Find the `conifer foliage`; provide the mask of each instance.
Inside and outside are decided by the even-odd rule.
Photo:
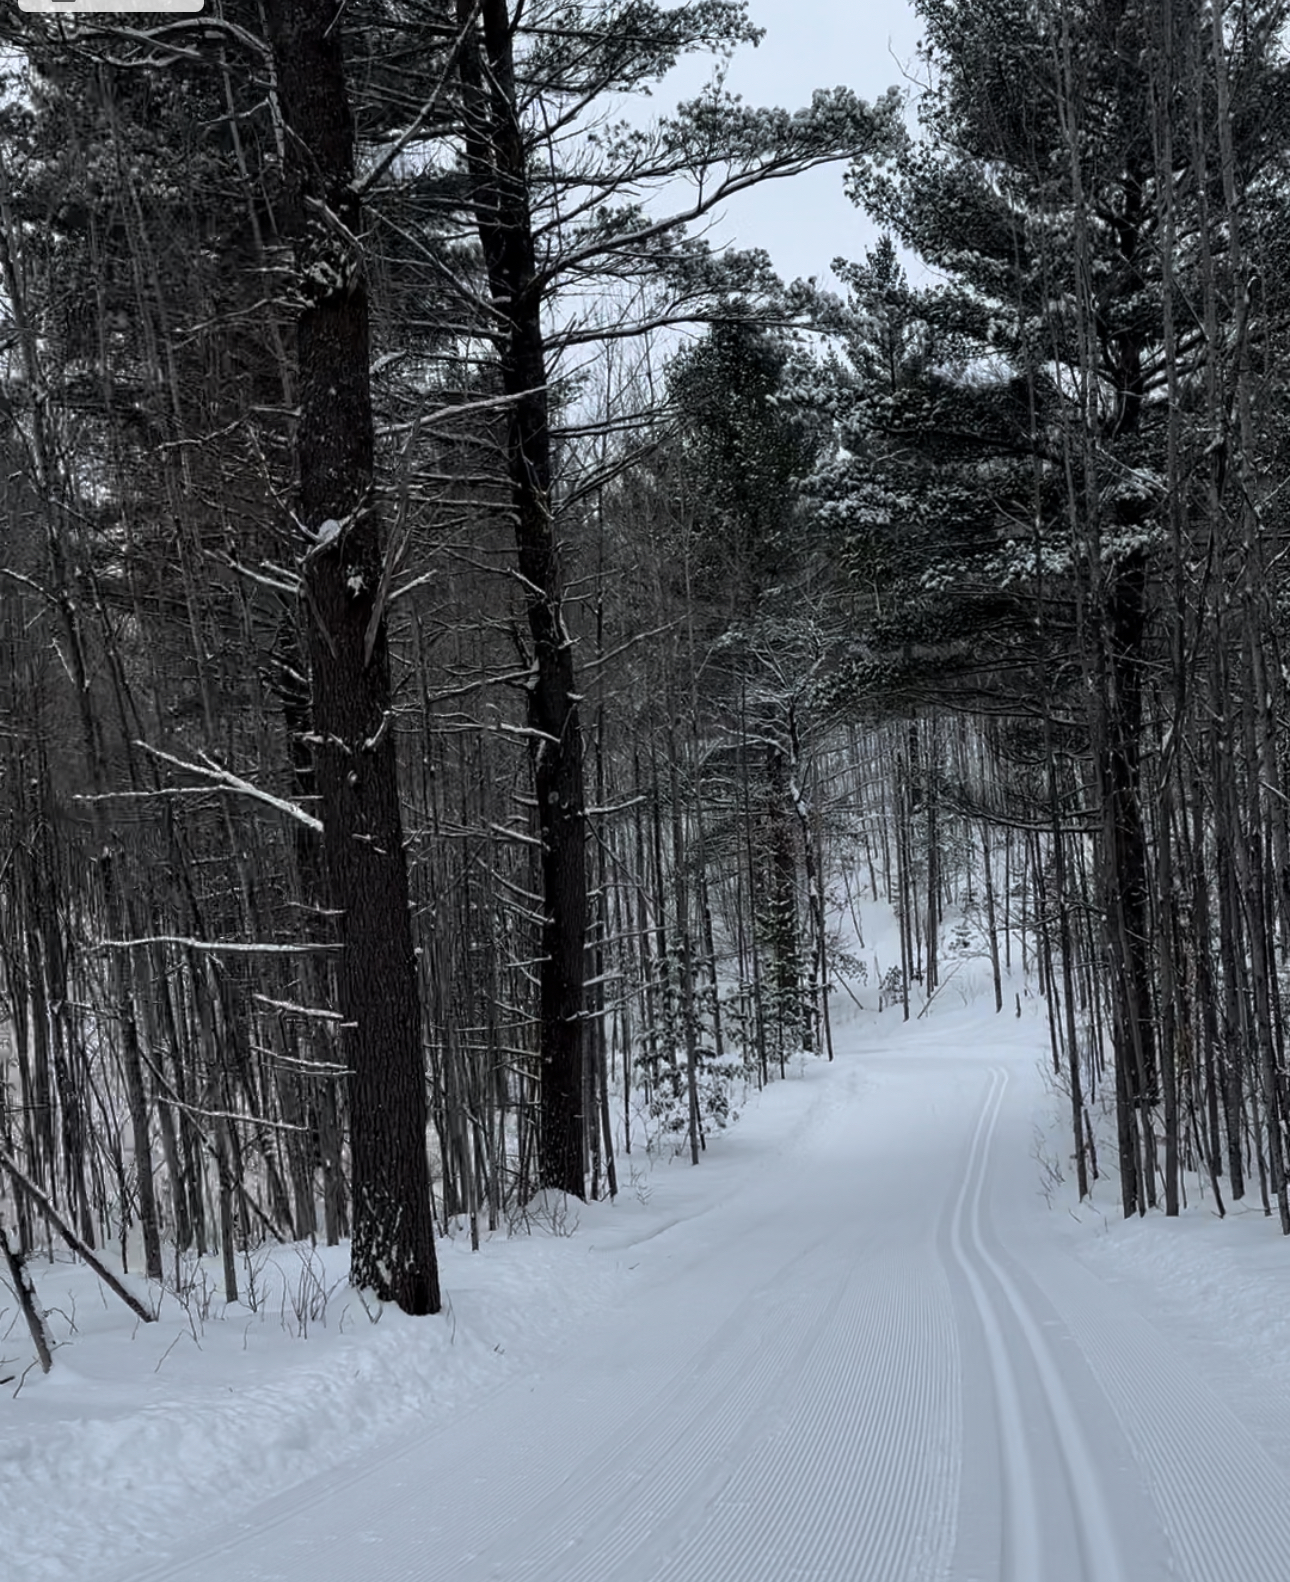
[[[1245,1093],[1259,1118],[1261,1179],[1286,1219],[1275,948],[1287,925],[1278,873],[1285,818],[1274,724],[1282,707],[1275,676],[1280,626],[1274,589],[1251,573],[1279,539],[1280,510],[1260,481],[1274,428],[1254,416],[1275,385],[1283,306],[1272,283],[1282,246],[1279,220],[1286,73],[1280,4],[984,3],[921,0],[931,87],[922,104],[923,136],[886,170],[864,162],[852,169],[852,194],[949,281],[911,294],[886,248],[849,274],[865,392],[853,399],[861,460],[832,485],[845,513],[847,479],[880,509],[853,517],[858,562],[913,550],[913,565],[888,587],[913,593],[914,629],[930,606],[939,611],[928,673],[975,705],[1041,719],[1064,949],[1075,899],[1067,884],[1091,835],[1119,1122],[1121,1183],[1126,1213],[1154,1205],[1161,1172],[1167,1208],[1177,1212],[1180,1135],[1208,1106],[1210,1174],[1219,1174],[1218,1093],[1227,1093],[1229,1141]],[[851,687],[881,692],[885,667],[899,683],[901,651],[887,640],[888,667],[860,662]],[[1211,971],[1209,906],[1226,893],[1219,972]],[[982,608],[1010,616],[984,644],[974,618]],[[1245,1190],[1239,1148],[1228,1146],[1234,1196]],[[1071,1093],[1080,1088],[1073,1015],[1069,1023]],[[1165,1159],[1157,1162],[1153,1115],[1163,1105]],[[1244,914],[1231,888],[1266,898]],[[899,375],[873,395],[882,362]],[[1255,848],[1272,856],[1271,870],[1248,859]]]

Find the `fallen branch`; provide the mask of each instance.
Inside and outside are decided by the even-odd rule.
[[[920,1019],[924,1016],[934,1000],[941,991],[953,978],[959,969],[961,963],[955,965],[945,977],[939,980],[936,986],[927,997],[923,1006],[915,1020]]]
[[[6,1228],[0,1222],[0,1245],[18,1301],[24,1315],[44,1373],[49,1373],[52,1364],[51,1348],[42,1315],[37,1305],[33,1286],[21,1252],[15,1252],[10,1243]]]
[[[144,1322],[154,1322],[157,1315],[131,1293],[64,1221],[46,1195],[20,1168],[14,1159],[4,1150],[0,1148],[0,1165],[9,1175],[17,1188],[26,1194],[67,1244],[131,1309]]]

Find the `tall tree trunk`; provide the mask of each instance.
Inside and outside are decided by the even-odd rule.
[[[111,969],[121,1033],[121,1056],[130,1118],[141,1233],[143,1238],[146,1276],[152,1280],[161,1280],[162,1270],[159,1221],[154,1179],[149,1110],[143,1076],[143,1059],[137,1021],[133,971],[129,969],[126,950],[114,951]],[[116,855],[105,847],[99,864],[109,925],[118,939],[128,938],[131,926],[116,867]]]
[[[501,377],[508,404],[507,462],[514,514],[520,583],[525,593],[533,669],[528,691],[534,782],[540,835],[544,915],[540,988],[541,1131],[540,1175],[543,1185],[584,1198],[583,1016],[587,899],[582,741],[571,641],[563,619],[563,584],[552,498],[553,475],[546,351],[542,322],[543,284],[538,275],[529,200],[527,151],[518,111],[509,10],[505,0],[456,0],[458,25],[468,32],[457,57],[465,107],[465,138],[477,226],[493,299],[498,306]]]
[[[983,818],[981,828],[983,875],[988,937],[996,1013],[1002,1012],[1003,1003],[997,919],[992,869],[992,854],[988,820]]]
[[[329,900],[340,916],[339,997],[349,1081],[353,1218],[351,1281],[417,1315],[440,1310],[426,1145],[427,1100],[393,724],[390,665],[382,603],[383,533],[373,498],[374,436],[370,387],[369,311],[359,198],[354,188],[354,138],[337,13],[304,0],[267,0],[266,13],[286,137],[287,213],[295,244],[301,305],[297,322],[299,417],[297,431],[301,521],[320,537],[307,556],[305,575],[317,782]]]
[[[1105,751],[1098,756],[1105,811],[1107,914],[1126,1044],[1116,1055],[1129,1063],[1129,1091],[1135,1105],[1152,1106],[1160,1100],[1147,916],[1147,854],[1141,807],[1140,747],[1141,717],[1141,672],[1146,623],[1145,600],[1146,564],[1137,554],[1121,567],[1109,586],[1106,622],[1109,680]]]
[[[811,1027],[805,1008],[798,914],[798,869],[791,757],[785,743],[779,739],[779,721],[770,721],[767,728],[766,771],[765,931],[769,953],[777,1052],[783,1076],[786,1056],[811,1047]]]

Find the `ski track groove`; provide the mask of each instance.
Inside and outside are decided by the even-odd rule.
[[[617,1352],[600,1337],[565,1396],[545,1392],[546,1418],[500,1397],[283,1498],[200,1548],[199,1574],[353,1582],[351,1549],[318,1541],[337,1511],[362,1511],[336,1534],[380,1537],[379,1574],[392,1582],[916,1582],[1145,1582],[1130,1560],[1131,1522],[1168,1550],[1176,1582],[1279,1582],[1290,1577],[1290,1489],[1278,1466],[1234,1413],[1136,1309],[1078,1260],[1060,1254],[1018,1210],[1030,1186],[1019,1161],[994,1146],[1009,1089],[1009,1070],[992,1064],[981,1096],[981,1066],[959,1076],[965,1123],[953,1140],[924,1137],[923,1188],[806,1241],[812,1193],[752,1193],[724,1241],[705,1248],[686,1278],[716,1258],[741,1271],[688,1309],[675,1268],[643,1299],[667,1343],[619,1372]],[[999,1474],[973,1502],[964,1469],[965,1421],[991,1443]],[[464,1468],[441,1515],[431,1468],[448,1466],[435,1443],[453,1446]],[[181,1556],[130,1573],[130,1582],[190,1575]],[[1114,1482],[1117,1450],[1142,1478],[1135,1505]],[[964,1356],[981,1365],[966,1377],[983,1392],[978,1423],[966,1417]],[[868,1197],[870,1163],[829,1187]],[[970,1513],[983,1564],[967,1563],[958,1544]],[[730,1249],[746,1245],[771,1273],[750,1279]],[[515,1415],[501,1480],[488,1457]],[[283,1527],[294,1558],[261,1546]],[[795,1126],[794,1140],[821,1120],[814,1107]],[[426,1512],[419,1526],[397,1518],[419,1504]],[[551,1366],[557,1378],[576,1376],[558,1357]],[[317,1512],[316,1532],[298,1531]]]
[[[1159,1511],[1166,1537],[1172,1543],[1177,1574],[1191,1582],[1276,1582],[1290,1574],[1290,1502],[1285,1477],[1258,1442],[1203,1381],[1193,1379],[1185,1409],[1176,1397],[1177,1381],[1169,1367],[1173,1353],[1147,1322],[1129,1309],[1107,1317],[1089,1306],[1086,1293],[1071,1294],[1070,1283],[1059,1278],[1052,1284],[1069,1327],[1098,1374],[1110,1387],[1107,1394]]]
[[[844,1582],[905,1582],[936,1575],[953,1530],[953,1504],[943,1499],[954,1463],[946,1441],[953,1437],[955,1390],[946,1387],[946,1371],[927,1368],[928,1357],[956,1356],[946,1297],[893,1261],[878,1260],[863,1271],[863,1288],[830,1335],[788,1420],[760,1438],[750,1455],[733,1470],[702,1527],[683,1538],[661,1570],[650,1572],[657,1582],[720,1582],[795,1577]],[[948,1432],[937,1435],[934,1455],[923,1432],[938,1411]],[[844,1390],[851,1410],[838,1413],[839,1389]],[[752,1496],[769,1488],[776,1491],[769,1504]],[[928,1549],[927,1533],[938,1533],[940,1541]]]
[[[1018,1286],[989,1248],[983,1206],[992,1141],[1008,1084],[1006,1069],[995,1067],[979,1114],[966,1172],[951,1214],[950,1247],[972,1291],[989,1352],[1001,1446],[1001,1500],[1003,1523],[1003,1575],[1011,1582],[1038,1582],[1051,1568],[1046,1556],[1044,1503],[1040,1499],[1032,1466],[1033,1429],[1027,1427],[1019,1366],[1009,1351],[1007,1329],[1020,1336],[1022,1354],[1033,1370],[1055,1438],[1063,1485],[1061,1493],[1070,1513],[1085,1582],[1126,1582],[1116,1534],[1093,1451],[1043,1329],[1035,1320]]]
[[[992,1304],[964,1246],[964,1229],[973,1230],[984,1176],[984,1164],[1001,1088],[995,1068],[973,1132],[968,1160],[950,1218],[949,1241],[952,1254],[968,1284],[983,1333],[990,1366],[995,1413],[998,1426],[1000,1466],[999,1493],[1002,1523],[1002,1573],[1007,1582],[1038,1582],[1040,1575],[1039,1507],[1029,1460],[1025,1453],[1026,1430],[1017,1379]]]
[[[686,1446],[688,1437],[713,1460],[712,1443],[741,1434],[760,1402],[765,1383],[784,1375],[784,1359],[803,1344],[803,1321],[808,1337],[817,1337],[840,1298],[847,1276],[834,1280],[835,1290],[802,1294],[794,1273],[820,1249],[821,1239],[789,1259],[749,1294],[693,1354],[668,1377],[665,1387],[646,1396],[649,1404],[627,1418],[633,1425],[625,1444],[620,1430],[603,1437],[559,1478],[558,1491],[572,1490],[559,1530],[533,1532],[532,1515],[545,1509],[552,1490],[548,1485],[523,1501],[475,1552],[446,1555],[440,1564],[417,1574],[430,1579],[501,1575],[492,1567],[494,1555],[513,1553],[515,1532],[531,1532],[530,1557],[506,1570],[506,1582],[558,1576],[561,1582],[581,1582],[584,1577],[601,1577],[662,1519],[670,1493],[685,1482],[685,1470],[701,1458]],[[748,1309],[762,1314],[762,1323],[754,1328],[747,1324]]]

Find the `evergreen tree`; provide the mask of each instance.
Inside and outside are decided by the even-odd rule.
[[[747,320],[721,321],[670,365],[668,387],[677,422],[675,466],[668,479],[690,548],[676,563],[684,569],[683,600],[692,642],[691,665],[701,664],[704,680],[698,696],[708,773],[750,789],[758,812],[751,838],[754,918],[767,964],[761,1018],[771,1056],[777,1060],[816,1040],[819,1017],[815,991],[820,944],[815,886],[807,879],[815,856],[803,785],[809,734],[806,694],[823,649],[832,639],[820,625],[825,588],[831,579],[828,551],[817,530],[819,523],[802,509],[799,486],[811,469],[826,433],[817,413],[794,398],[802,360],[781,337]],[[803,902],[809,921],[809,948],[803,937]]]
[[[427,1158],[427,1106],[417,965],[412,937],[385,608],[387,550],[375,496],[367,262],[361,246],[362,212],[355,186],[354,128],[340,35],[308,0],[269,0],[267,16],[287,144],[285,229],[295,243],[299,308],[296,330],[300,409],[297,430],[300,520],[315,539],[304,574],[311,673],[313,736],[328,897],[340,920],[339,1004],[349,1075],[353,1213],[351,1281],[414,1314],[436,1313],[440,1306]]]
[[[492,335],[508,406],[506,451],[521,584],[527,592],[529,716],[542,869],[544,919],[540,998],[543,1093],[542,1173],[545,1184],[582,1195],[584,1142],[582,1030],[586,902],[585,808],[579,703],[560,549],[561,494],[552,441],[551,387],[563,356],[588,343],[643,333],[662,324],[701,321],[729,312],[730,300],[782,307],[783,292],[761,254],[716,256],[686,228],[745,187],[891,142],[894,105],[871,109],[845,90],[817,94],[806,111],[753,110],[715,87],[645,131],[604,123],[603,105],[612,95],[642,91],[684,52],[723,51],[754,37],[741,2],[709,0],[668,8],[637,1],[593,6],[554,0],[526,9],[503,0],[457,1],[463,43],[458,55],[469,192],[491,293]],[[647,213],[638,194],[663,187],[680,174],[697,185],[693,201],[661,217]],[[633,310],[587,315],[579,305],[592,282],[602,294],[636,302]],[[576,126],[587,134],[579,154],[567,155],[568,134]]]
[[[1110,966],[1125,1210],[1154,1201],[1154,1177],[1137,1112],[1159,1100],[1162,1010],[1155,993],[1150,834],[1142,777],[1148,701],[1165,661],[1153,615],[1205,529],[1183,523],[1175,507],[1191,493],[1204,446],[1184,436],[1186,392],[1230,380],[1219,346],[1246,337],[1240,288],[1214,290],[1238,167],[1244,192],[1257,195],[1269,162],[1266,134],[1284,97],[1284,73],[1273,48],[1279,5],[1242,4],[1210,49],[1207,12],[1187,2],[1160,12],[1116,0],[1034,5],[1002,0],[967,7],[950,0],[920,0],[932,86],[921,107],[926,136],[886,171],[864,162],[852,170],[853,195],[951,283],[920,297],[928,326],[948,320],[956,338],[952,357],[924,364],[916,420],[905,428],[901,392],[869,400],[863,426],[885,463],[869,469],[869,491],[891,481],[893,440],[954,456],[967,542],[945,555],[944,513],[932,546],[920,543],[921,495],[899,496],[881,536],[913,549],[921,594],[949,595],[951,622],[963,617],[959,586],[1023,590],[1041,649],[1055,642],[1055,662],[1041,672],[1042,715],[1076,704],[1083,715],[1098,847],[1104,946]],[[871,297],[890,261],[873,260],[852,282]],[[1225,79],[1237,106],[1218,113]],[[1199,301],[1209,302],[1210,324],[1198,324]],[[1220,197],[1217,174],[1226,167],[1228,196]],[[1004,656],[985,645],[993,671]]]

